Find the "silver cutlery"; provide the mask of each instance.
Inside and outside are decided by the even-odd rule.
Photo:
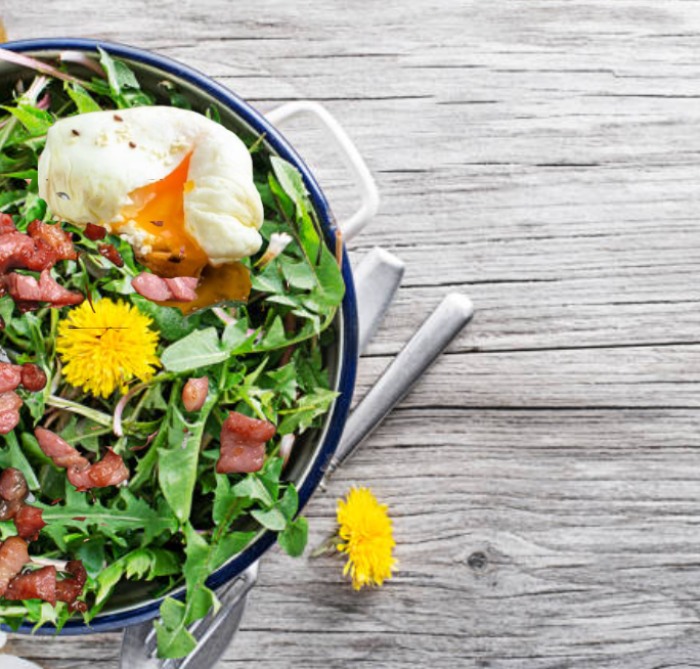
[[[403,277],[405,266],[404,262],[397,257],[381,247],[374,247],[363,258],[353,272],[355,287],[359,326],[358,349],[361,354],[367,346],[381,324],[394,298]]]

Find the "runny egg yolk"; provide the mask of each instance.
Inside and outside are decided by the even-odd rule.
[[[239,262],[215,266],[209,265],[209,257],[185,228],[184,218],[183,195],[195,185],[187,180],[190,158],[188,154],[175,169],[163,179],[135,190],[130,195],[133,204],[122,210],[123,223],[111,225],[117,235],[124,226],[135,227],[149,234],[151,250],[138,259],[157,275],[162,277],[195,276],[200,278],[197,300],[188,303],[166,302],[161,304],[179,307],[186,314],[223,301],[246,301],[251,288],[251,283],[248,269]]]
[[[129,194],[133,204],[121,211],[124,223],[112,227],[118,232],[127,225],[136,227],[152,236],[154,241],[150,243],[152,250],[140,259],[152,271],[162,277],[189,276],[199,276],[208,262],[208,256],[186,230],[184,220],[183,195],[186,189],[192,185],[187,180],[190,158],[188,154],[173,171],[163,179],[137,189]]]

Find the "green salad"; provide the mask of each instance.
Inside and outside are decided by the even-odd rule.
[[[333,320],[345,292],[337,254],[328,249],[299,172],[290,164],[264,150],[264,137],[243,138],[252,161],[251,179],[262,207],[257,251],[224,265],[194,242],[191,251],[169,220],[199,185],[173,176],[151,178],[138,207],[159,207],[159,193],[177,193],[176,202],[148,211],[149,233],[112,222],[57,215],[54,209],[76,204],[76,194],[52,187],[51,197],[41,197],[44,165],[39,162],[51,128],[67,127],[77,143],[85,138],[83,116],[109,112],[117,130],[128,126],[132,109],[156,105],[188,110],[188,100],[167,80],[147,92],[126,64],[101,50],[98,71],[72,68],[24,59],[37,72],[6,96],[0,116],[0,421],[0,621],[8,626],[53,624],[59,631],[72,616],[89,623],[113,598],[136,587],[146,602],[184,586],[184,598],[165,597],[156,631],[160,658],[184,657],[196,643],[186,627],[219,605],[206,580],[214,571],[245,548],[263,528],[276,532],[279,546],[292,556],[301,555],[307,539],[307,521],[298,515],[298,491],[283,475],[287,459],[322,422],[338,394],[331,389],[324,352],[335,338]],[[143,129],[110,159],[136,154],[151,140]],[[190,172],[212,167],[195,151],[187,154]],[[52,149],[52,168],[73,154],[60,144]],[[215,179],[206,194],[213,207],[230,192],[217,192]],[[126,185],[141,166],[120,167]],[[218,142],[212,143],[213,161],[226,161]],[[203,117],[218,125],[219,115],[213,106]],[[244,221],[240,236],[255,234],[254,227]],[[171,234],[165,252],[156,247]],[[1,50],[0,59],[18,60]],[[76,166],[69,184],[76,187]]]

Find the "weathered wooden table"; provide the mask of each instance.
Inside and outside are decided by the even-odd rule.
[[[400,574],[381,590],[356,594],[341,580],[339,563],[329,558],[293,561],[274,550],[266,559],[241,630],[220,667],[468,667],[516,668],[700,666],[700,258],[700,2],[651,0],[527,1],[302,2],[201,0],[55,0],[51,2],[3,1],[1,11],[11,38],[75,35],[126,41],[170,55],[213,75],[265,111],[289,99],[315,99],[328,106],[356,140],[378,179],[383,199],[381,214],[354,246],[357,256],[378,243],[404,258],[409,269],[395,306],[361,366],[360,393],[367,387],[446,291],[468,291],[479,310],[473,325],[357,456],[308,507],[314,545],[333,528],[335,498],[355,482],[369,485],[392,507]],[[114,669],[118,635],[72,639],[12,639],[10,649],[50,669]],[[352,209],[354,195],[319,132],[291,126],[288,135],[317,169],[339,213]]]

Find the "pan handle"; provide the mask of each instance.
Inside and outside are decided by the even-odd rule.
[[[344,221],[339,222],[338,226],[342,233],[345,240],[349,240],[362,230],[369,221],[376,215],[379,205],[379,196],[376,184],[365,162],[357,148],[343,128],[325,107],[314,101],[293,101],[284,104],[266,114],[267,119],[275,125],[281,124],[288,119],[303,114],[311,115],[327,130],[347,167],[351,173],[361,195],[361,204],[354,214]]]

